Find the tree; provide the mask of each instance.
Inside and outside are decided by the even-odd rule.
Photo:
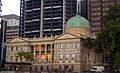
[[[109,5],[108,10],[104,16],[102,18],[102,22],[106,25],[108,25],[109,21],[113,20],[113,21],[120,17],[120,4],[115,4],[117,5]]]
[[[96,41],[96,45],[98,48],[103,50],[107,56],[110,56],[112,61],[113,67],[113,69],[120,69],[120,64],[119,66],[120,62],[120,57],[119,59],[120,53],[120,4],[116,5],[110,5],[107,12],[105,16],[103,16],[102,21],[105,25],[104,29],[102,29],[100,33],[98,33]]]
[[[20,51],[22,52],[18,52],[16,53],[17,57],[21,58],[20,59],[20,62],[22,62],[22,58],[25,58],[27,62],[30,61],[34,61],[34,55],[32,53],[28,52]]]
[[[34,55],[33,54],[29,52],[25,52],[24,54],[24,58],[25,58],[27,62],[30,61],[34,61]]]
[[[90,49],[94,47],[95,45],[95,39],[88,37],[86,39],[82,38],[82,40],[83,46],[87,48],[88,49]]]
[[[89,65],[88,69],[90,70],[90,48],[91,50],[94,46],[95,48],[95,39],[88,37],[87,38],[83,39],[85,38],[82,38],[82,43],[84,47],[88,49],[88,57]]]
[[[118,57],[118,55],[115,54],[120,51],[120,19],[119,18],[117,19],[114,21],[112,21],[112,24],[107,25],[98,35],[96,40],[97,44],[97,45],[100,49],[105,50],[103,51],[107,54],[106,55],[111,57],[113,66],[117,66],[115,65],[117,60],[118,63],[120,63],[116,58],[115,60],[116,56]],[[115,68],[117,67],[112,67]]]
[[[112,60],[114,60],[113,69],[116,70],[120,70],[120,58],[119,60],[120,55],[120,51],[117,51],[115,54],[115,58]]]
[[[23,57],[25,53],[24,51],[20,51],[22,52],[18,52],[17,51],[16,56],[20,58],[20,62],[22,62]]]

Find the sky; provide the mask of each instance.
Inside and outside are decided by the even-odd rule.
[[[19,15],[20,15],[20,0],[2,0],[2,15],[14,14]]]
[[[14,14],[19,15],[20,15],[20,0],[2,0],[2,6],[3,4],[2,9],[2,15]],[[78,0],[78,1],[79,1],[80,0]]]

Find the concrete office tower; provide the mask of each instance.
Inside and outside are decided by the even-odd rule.
[[[15,37],[18,37],[19,35],[19,16],[18,16],[14,14],[9,14],[11,15],[7,15],[1,16],[7,19],[7,23],[6,32],[6,40],[11,39]]]
[[[3,15],[2,17],[6,18],[8,22],[7,21],[7,26],[19,26],[19,16],[14,14],[9,14],[11,15]]]
[[[101,17],[106,14],[104,13],[106,12],[109,5],[111,4],[112,5],[120,3],[120,0],[88,0],[88,18],[91,25],[91,29],[93,33],[98,33],[102,28],[103,30],[104,25],[102,25],[101,21]]]
[[[20,37],[32,38],[33,37],[40,37],[49,36],[53,35],[53,36],[61,34],[64,32],[64,27],[66,23],[66,22],[70,17],[74,16],[77,12],[77,0],[21,0],[20,13],[20,34],[19,32]]]

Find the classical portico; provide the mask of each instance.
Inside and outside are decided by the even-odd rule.
[[[54,44],[33,44],[35,45],[31,45],[31,50],[33,51],[30,51],[34,54],[34,58],[36,61],[36,63],[40,63],[53,62],[53,56]]]

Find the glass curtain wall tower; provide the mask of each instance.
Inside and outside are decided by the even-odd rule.
[[[42,37],[49,36],[53,35],[53,36],[61,34],[64,32],[64,26],[67,20],[71,17],[75,15],[77,11],[77,0],[21,0],[20,15],[20,34],[19,32],[20,37],[30,38],[37,37]]]

